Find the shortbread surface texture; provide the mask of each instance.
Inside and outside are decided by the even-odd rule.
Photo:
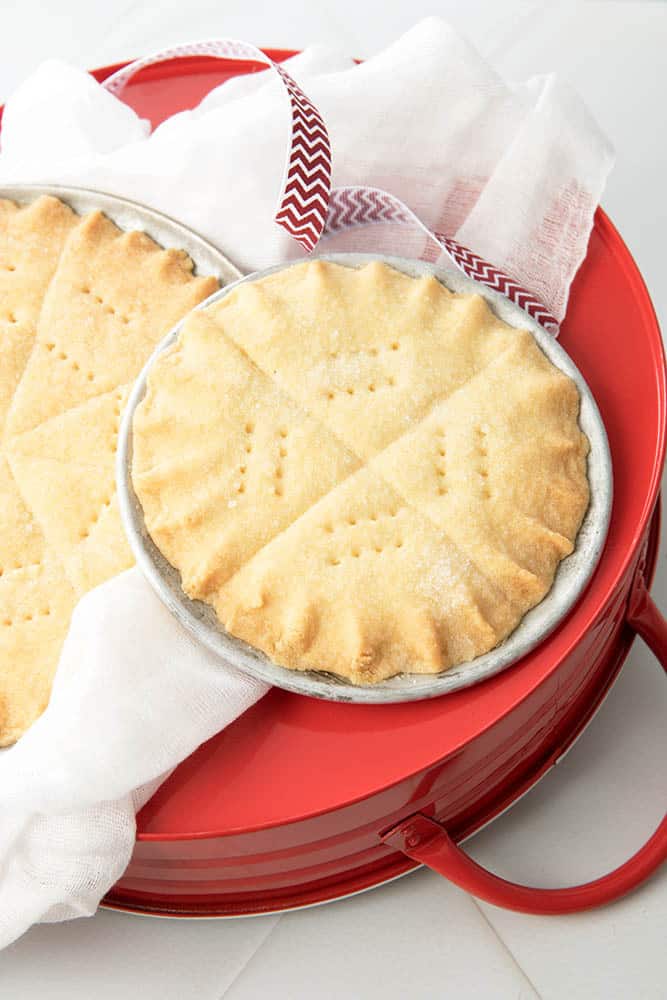
[[[133,483],[150,537],[180,575],[185,594],[213,606],[221,626],[286,668],[332,672],[357,684],[371,684],[401,673],[437,673],[485,653],[503,640],[550,589],[560,561],[572,551],[589,499],[587,472],[588,442],[578,423],[580,400],[576,384],[547,359],[530,333],[498,320],[481,295],[454,294],[434,277],[412,278],[377,260],[358,268],[313,259],[245,284],[186,319],[176,342],[155,361],[133,420]]]
[[[121,525],[115,488],[114,463],[119,422],[131,384],[156,344],[191,308],[219,286],[214,278],[193,277],[191,260],[180,250],[163,250],[142,232],[123,232],[98,211],[81,218],[57,198],[41,197],[26,206],[0,199],[0,747],[14,743],[47,706],[60,652],[76,602],[86,591],[133,564]]]

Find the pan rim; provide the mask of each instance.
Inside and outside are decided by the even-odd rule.
[[[243,277],[242,272],[213,244],[190,228],[162,212],[127,198],[95,189],[69,185],[26,183],[9,184],[1,183],[0,188],[0,198],[10,200],[21,205],[29,204],[42,196],[51,196],[59,199],[80,215],[100,210],[123,231],[139,227],[163,249],[183,249],[193,261],[193,274],[200,276],[215,276],[225,287]]]

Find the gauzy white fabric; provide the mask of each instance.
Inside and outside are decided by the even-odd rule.
[[[429,19],[362,66],[332,49],[312,48],[290,61],[289,69],[324,114],[333,142],[335,183],[381,186],[402,198],[428,225],[458,239],[535,292],[559,318],[564,314],[570,283],[585,252],[593,216],[612,158],[608,145],[578,98],[552,77],[537,78],[509,87],[441,20]],[[95,589],[78,604],[62,654],[49,709],[15,747],[0,754],[0,947],[34,923],[90,914],[128,864],[135,836],[135,812],[178,762],[254,703],[267,690],[197,646],[164,609],[135,569]],[[287,102],[279,81],[266,72],[231,81],[216,89],[194,110],[176,115],[154,130],[81,71],[53,60],[41,66],[8,102],[3,121],[0,181],[74,184],[120,194],[165,211],[211,239],[245,270],[302,255],[273,221],[287,143]],[[328,239],[326,249],[381,250],[417,254],[427,252],[424,235],[384,224]]]
[[[95,588],[78,603],[62,652],[49,707],[16,746],[0,754],[0,947],[9,943],[35,922],[60,920],[94,913],[101,897],[126,869],[135,839],[135,814],[173,767],[258,700],[268,686],[243,674],[202,648],[173,618],[147,584],[136,567]]]
[[[386,50],[360,65],[338,52],[316,47],[289,61],[288,68],[323,114],[332,140],[335,185],[365,184],[387,189],[407,203],[428,226],[458,240],[538,295],[558,320],[564,316],[570,283],[585,253],[593,215],[612,161],[610,148],[579,98],[552,76],[536,77],[518,85],[508,85],[443,21],[433,18],[422,22]],[[255,270],[301,254],[300,249],[273,221],[287,146],[288,104],[281,82],[271,73],[255,74],[217,87],[196,109],[175,115],[150,134],[146,124],[82,72],[57,62],[45,63],[8,101],[3,123],[0,181],[59,182],[95,188],[130,197],[176,217],[213,241],[244,270]],[[420,254],[425,236],[413,234],[411,243],[393,227],[373,227],[327,241],[327,248],[402,250]]]

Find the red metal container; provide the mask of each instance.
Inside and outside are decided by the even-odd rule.
[[[520,663],[481,685],[430,701],[382,706],[335,704],[272,690],[260,703],[184,762],[139,813],[136,847],[128,870],[106,898],[106,905],[129,910],[185,916],[228,916],[281,910],[333,899],[383,882],[426,862],[477,894],[515,908],[538,912],[560,912],[598,904],[632,888],[667,855],[667,819],[644,850],[614,876],[583,889],[545,892],[510,886],[479,870],[453,845],[499,814],[547,771],[584,727],[615,678],[637,631],[667,663],[666,626],[645,593],[654,570],[659,534],[658,492],[664,456],[666,383],[661,335],[645,286],[625,245],[604,212],[598,211],[586,259],[576,279],[561,340],[588,381],[602,413],[610,440],[615,478],[614,506],[607,544],[590,586],[560,628]],[[124,98],[155,124],[174,111],[193,106],[214,84],[258,66],[191,57],[148,68],[129,83]]]

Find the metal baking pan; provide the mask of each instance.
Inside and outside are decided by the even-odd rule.
[[[121,423],[117,462],[117,482],[121,515],[136,561],[162,601],[188,631],[221,659],[269,683],[294,692],[335,701],[370,703],[402,702],[435,697],[477,683],[507,668],[533,649],[554,630],[576,602],[589,581],[603,549],[609,523],[612,500],[612,468],[606,433],[597,405],[582,375],[555,339],[512,302],[465,277],[454,267],[436,267],[428,263],[386,255],[339,253],[320,257],[353,268],[378,259],[411,276],[433,274],[454,292],[482,294],[498,317],[512,326],[529,330],[550,360],[577,383],[581,398],[580,424],[589,439],[588,474],[591,498],[573,553],[561,562],[551,589],[541,603],[529,612],[510,636],[486,654],[436,675],[400,675],[371,686],[354,685],[333,674],[290,670],[276,664],[259,651],[226,632],[211,607],[202,602],[190,600],[181,588],[179,573],[162,555],[145,530],[142,510],[132,486],[131,476],[133,412],[145,394],[147,375],[158,356],[176,340],[183,323],[179,323],[158,346],[134,385]],[[247,276],[219,291],[196,308],[203,308],[225,296],[240,283],[254,281],[291,265],[281,265]]]
[[[27,204],[42,196],[51,196],[59,199],[68,205],[80,216],[97,210],[101,211],[123,231],[140,230],[144,232],[163,248],[183,249],[193,261],[195,274],[216,276],[223,286],[236,281],[241,277],[241,272],[221,251],[188,228],[163,214],[133,201],[113,195],[84,188],[56,185],[17,184],[13,185],[0,185],[0,197],[21,204]]]

